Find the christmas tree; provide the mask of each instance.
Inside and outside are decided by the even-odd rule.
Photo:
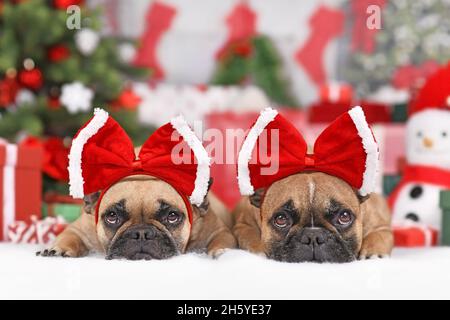
[[[130,66],[134,45],[128,41],[100,34],[101,26],[101,10],[88,8],[83,0],[39,0],[7,1],[1,0],[0,8],[0,136],[14,141],[24,136],[36,136],[43,140],[47,155],[52,157],[43,168],[47,174],[58,180],[67,180],[65,160],[71,138],[92,115],[94,105],[106,109],[113,115],[137,144],[142,143],[151,133],[152,128],[142,128],[138,123],[136,109],[140,99],[134,93],[128,81],[148,74],[148,71]]]
[[[80,0],[27,0],[23,1],[3,1],[0,11],[0,111],[2,119],[0,123],[0,136],[14,139],[19,132],[39,136],[71,137],[85,121],[91,117],[93,106],[101,107],[119,115],[115,116],[136,141],[141,143],[148,133],[137,125],[135,108],[140,100],[127,85],[128,79],[145,75],[146,71],[130,66],[120,54],[122,47],[130,44],[112,37],[101,36],[99,31],[101,27],[100,11],[96,9],[91,10]],[[81,11],[66,10],[71,5],[76,5]],[[78,18],[80,25],[76,26]]]
[[[375,49],[371,52],[353,52],[346,56],[347,62],[339,65],[341,77],[354,85],[360,96],[364,96],[372,92],[381,86],[389,84],[396,86],[395,78],[399,76],[398,71],[402,69],[413,71],[422,68],[429,68],[435,66],[430,72],[450,59],[450,25],[448,1],[444,0],[414,1],[388,1],[382,10],[382,24],[376,35]],[[414,72],[404,73],[405,81],[412,77],[407,75]],[[417,85],[411,82],[411,86]]]
[[[298,104],[293,96],[289,91],[289,86],[285,76],[282,71],[282,61],[270,39],[266,36],[262,35],[257,35],[246,39],[238,40],[229,43],[225,49],[220,53],[219,58],[218,66],[213,76],[212,83],[218,85],[231,85],[240,84],[249,81],[260,87],[272,101],[286,107],[296,107]]]

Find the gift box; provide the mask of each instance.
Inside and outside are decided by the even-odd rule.
[[[378,144],[380,153],[380,170],[383,175],[395,176],[401,174],[402,170],[402,164],[405,160],[406,147],[405,144],[406,139],[405,138],[406,132],[404,124],[379,124],[373,126],[372,129]]]
[[[368,124],[381,123],[388,123],[391,121],[391,117],[389,107],[383,104],[379,104],[366,102],[362,101],[364,102],[348,104],[350,103],[335,103],[323,102],[310,106],[308,110],[309,112],[309,121],[312,123],[330,123],[344,113],[346,113],[351,107],[355,105],[359,105],[363,108]]]
[[[441,237],[441,244],[446,246],[450,246],[450,190],[444,190],[446,191],[441,191],[440,196],[440,206],[442,210],[442,216]]]
[[[423,247],[436,246],[438,243],[438,231],[430,227],[421,225],[416,223],[403,226],[393,226],[394,244],[397,247]]]
[[[79,199],[74,199],[70,196],[57,194],[52,192],[44,194],[44,203],[42,207],[42,217],[62,217],[65,221],[69,223],[73,222],[79,218],[82,212],[83,200]]]
[[[53,217],[48,217],[40,221],[36,216],[32,216],[28,221],[16,221],[9,225],[7,229],[7,234],[9,241],[16,243],[39,244],[44,245],[52,243],[60,233],[64,230],[67,225],[66,221],[60,217],[55,218]]]
[[[21,144],[11,144],[4,141],[0,141],[0,240],[7,240],[8,236],[8,226],[15,221],[29,221],[31,215],[40,216],[42,200],[42,184],[41,167],[43,156],[43,152],[41,144],[29,139],[25,139]]]
[[[399,175],[384,175],[383,178],[383,195],[387,196],[391,194],[391,193],[395,188],[397,186],[401,179],[401,176]]]
[[[397,104],[393,105],[391,113],[391,116],[392,122],[398,122],[403,123],[407,121],[408,115],[408,105],[405,103],[401,104]]]
[[[319,92],[320,101],[327,103],[336,103],[349,105],[353,99],[353,89],[351,85],[343,83],[333,83],[325,85],[320,87]]]

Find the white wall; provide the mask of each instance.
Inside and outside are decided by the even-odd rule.
[[[224,21],[225,17],[239,0],[164,0],[165,3],[175,6],[178,11],[171,29],[163,38],[159,48],[159,58],[166,72],[166,82],[179,84],[184,83],[195,84],[208,82],[215,65],[214,54],[224,42],[227,34],[227,30]],[[333,7],[339,6],[346,0],[248,0],[249,5],[258,13],[258,31],[272,37],[284,60],[286,70],[291,80],[293,91],[297,96],[302,104],[308,104],[316,98],[316,88],[302,68],[293,59],[293,55],[307,38],[309,34],[308,20],[310,16],[319,5],[324,4]],[[146,12],[152,0],[117,0],[118,22],[122,35],[134,37],[138,37],[143,31]],[[329,80],[335,79],[337,59],[336,44],[332,43],[327,49],[324,60]]]

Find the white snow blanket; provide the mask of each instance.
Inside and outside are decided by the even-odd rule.
[[[32,298],[45,299],[336,299],[367,299],[420,298],[429,299],[450,298],[450,248],[396,249],[391,259],[361,261],[345,264],[315,264],[311,263],[293,264],[276,262],[238,250],[230,250],[215,261],[204,255],[189,254],[162,261],[134,261],[118,260],[108,261],[99,255],[76,259],[35,257],[35,252],[40,247],[32,245],[17,245],[0,243],[0,299]]]

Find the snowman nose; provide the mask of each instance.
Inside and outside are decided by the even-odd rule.
[[[423,140],[423,144],[426,148],[430,148],[433,147],[433,140],[427,137],[426,136]]]

